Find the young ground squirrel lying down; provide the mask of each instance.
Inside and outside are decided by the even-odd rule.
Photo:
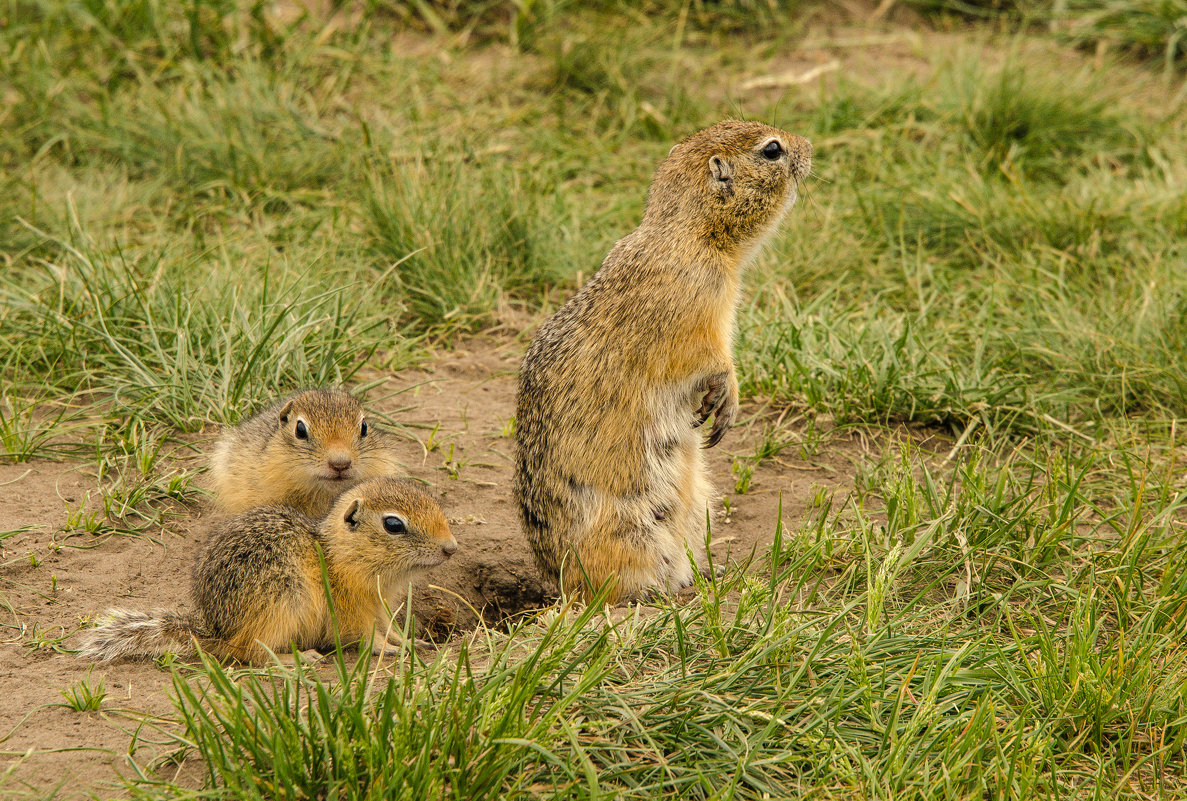
[[[259,507],[224,522],[214,531],[198,559],[193,582],[194,612],[109,610],[96,628],[84,632],[80,656],[108,661],[126,657],[156,658],[167,652],[191,653],[195,642],[215,657],[260,663],[272,651],[287,651],[293,642],[299,649],[320,649],[334,645],[332,619],[323,584],[321,550],[340,637],[344,643],[372,638],[376,654],[396,647],[383,638],[390,626],[389,610],[399,605],[408,584],[417,574],[444,562],[458,549],[440,506],[413,480],[384,478],[367,481],[345,491],[320,523],[287,506]]]

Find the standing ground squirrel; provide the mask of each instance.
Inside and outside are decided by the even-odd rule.
[[[223,523],[212,535],[198,559],[192,588],[196,612],[108,610],[101,625],[85,633],[80,655],[106,661],[126,657],[157,657],[169,651],[190,652],[195,641],[216,657],[257,663],[266,658],[266,650],[287,650],[291,642],[301,649],[331,647],[334,641],[333,621],[323,585],[323,575],[318,550],[322,551],[340,637],[345,643],[373,636],[375,654],[395,647],[384,638],[390,622],[388,613],[415,575],[442,563],[458,549],[439,504],[411,479],[381,478],[362,483],[344,492],[321,523],[287,506],[259,507]]]
[[[703,565],[705,528],[710,493],[697,428],[712,415],[715,421],[704,447],[713,447],[733,424],[738,408],[738,385],[731,351],[743,269],[795,201],[797,185],[810,173],[811,145],[804,138],[756,122],[725,121],[692,135],[672,148],[652,179],[641,225],[615,245],[598,272],[539,330],[524,359],[519,380],[516,425],[517,452],[515,492],[525,530],[540,570],[567,591],[585,595],[615,577],[610,601],[633,600],[653,590],[675,590],[694,580],[686,549]]]
[[[361,403],[344,390],[308,390],[285,399],[221,434],[211,458],[211,480],[221,505],[234,514],[256,507],[278,504],[291,506],[308,515],[321,518],[341,492],[363,480],[402,472],[390,446],[390,436],[369,427]]]

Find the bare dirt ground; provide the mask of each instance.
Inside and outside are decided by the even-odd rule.
[[[153,536],[111,537],[85,550],[74,537],[61,544],[68,508],[77,509],[97,480],[76,463],[43,461],[0,467],[0,532],[30,527],[0,543],[0,794],[61,787],[60,798],[115,792],[113,768],[126,770],[130,744],[140,764],[158,752],[160,736],[142,721],[170,713],[170,673],[153,663],[129,662],[95,667],[90,681],[104,680],[108,695],[101,712],[77,712],[65,706],[60,692],[87,678],[88,664],[70,653],[76,631],[93,615],[112,605],[139,608],[188,605],[189,568],[215,512],[205,503],[194,506]],[[553,590],[540,582],[510,498],[513,443],[507,432],[514,412],[515,375],[522,348],[518,343],[475,340],[436,359],[430,371],[408,371],[388,377],[370,395],[372,408],[390,415],[402,428],[401,456],[410,474],[428,481],[438,492],[461,548],[456,556],[419,582],[413,603],[419,629],[444,647],[483,616],[489,624],[551,602]],[[742,421],[708,457],[716,488],[730,497],[729,514],[719,509],[710,546],[717,563],[764,553],[774,534],[781,497],[785,524],[795,527],[820,490],[844,498],[867,451],[860,436],[834,431],[808,460],[792,446],[756,467],[747,494],[736,494],[733,457],[751,457],[765,427],[781,410],[743,408]]]

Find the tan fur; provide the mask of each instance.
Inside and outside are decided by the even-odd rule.
[[[319,389],[302,392],[280,401],[241,424],[223,431],[213,451],[209,479],[221,506],[235,514],[257,506],[288,505],[316,518],[325,515],[338,494],[362,481],[403,472],[391,448],[390,436],[368,424],[365,437],[361,433],[366,414],[357,399],[342,390]],[[307,439],[297,438],[296,422],[303,422]],[[348,461],[351,467],[341,471],[331,465],[336,459],[340,465]]]
[[[692,135],[674,147],[656,171],[640,227],[617,243],[596,275],[539,330],[522,364],[517,403],[517,456],[515,492],[526,533],[541,571],[565,590],[587,597],[605,582],[614,580],[610,601],[634,599],[653,591],[670,591],[692,583],[694,570],[686,554],[703,564],[706,516],[711,492],[701,453],[703,438],[697,428],[711,415],[714,420],[707,446],[715,445],[736,416],[738,387],[732,354],[735,319],[744,267],[794,202],[797,186],[810,170],[811,145],[800,137],[759,123],[727,121]],[[777,158],[766,158],[762,148],[773,139],[780,146]]]
[[[458,547],[439,506],[415,481],[383,478],[366,481],[344,492],[320,523],[289,507],[259,507],[226,522],[211,535],[196,564],[193,592],[196,611],[192,616],[161,610],[151,613],[111,610],[99,626],[85,633],[81,655],[106,661],[126,657],[156,657],[170,650],[189,653],[195,641],[215,656],[249,662],[263,662],[268,652],[325,647],[334,644],[334,618],[344,644],[371,638],[376,653],[392,647],[383,637],[389,622],[388,610],[398,607],[409,580],[448,558]],[[384,519],[394,515],[406,522],[406,532],[392,533],[384,529]],[[322,559],[333,602],[333,617],[324,591]]]

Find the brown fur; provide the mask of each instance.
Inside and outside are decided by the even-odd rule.
[[[191,616],[160,610],[150,613],[109,610],[103,623],[85,634],[81,655],[106,661],[124,657],[156,657],[168,651],[189,652],[195,641],[214,656],[258,663],[271,651],[325,647],[334,643],[333,617],[324,590],[322,564],[323,558],[340,637],[345,643],[373,637],[376,653],[392,646],[383,638],[390,621],[389,613],[399,602],[410,579],[447,559],[458,547],[439,505],[412,480],[383,478],[367,481],[346,491],[320,523],[287,506],[259,507],[226,522],[212,534],[197,562],[192,590],[197,613]],[[406,522],[407,532],[392,534],[384,529],[384,517],[396,514]]]
[[[743,269],[795,200],[797,185],[809,172],[811,147],[805,139],[759,123],[726,121],[694,134],[675,146],[656,171],[640,227],[617,243],[598,272],[538,332],[522,364],[517,405],[517,461],[515,492],[525,530],[540,570],[568,591],[587,596],[610,579],[616,582],[609,600],[634,599],[654,590],[671,590],[692,583],[693,573],[687,554],[702,564],[710,489],[701,455],[702,437],[696,430],[710,415],[715,419],[706,446],[713,446],[732,424],[737,408],[737,382],[732,355],[733,331]],[[781,144],[778,159],[766,158],[762,148],[773,139]]]
[[[288,505],[317,518],[324,516],[339,493],[365,480],[403,472],[391,449],[390,436],[367,423],[367,435],[362,435],[365,413],[359,401],[342,390],[317,389],[305,391],[280,401],[246,421],[221,433],[211,458],[210,481],[220,503],[230,513],[240,513],[257,506]],[[307,439],[297,438],[298,420],[303,424]],[[344,470],[335,469],[333,463],[350,465]]]

